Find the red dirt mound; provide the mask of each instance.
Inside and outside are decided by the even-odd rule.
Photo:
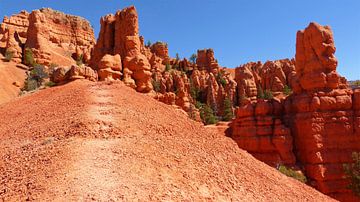
[[[255,159],[236,145],[231,139],[209,132],[199,123],[192,121],[182,112],[126,87],[121,83],[93,83],[85,81],[76,81],[69,84],[40,91],[20,98],[0,106],[0,201],[47,200],[131,200],[138,199],[147,201],[162,200],[182,200],[265,201],[331,201],[332,199],[303,184],[281,174],[274,169]]]

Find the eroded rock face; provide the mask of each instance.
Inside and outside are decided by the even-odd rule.
[[[247,96],[245,100],[239,100],[240,106],[232,126],[232,136],[240,147],[247,150],[259,159],[271,165],[280,163],[292,166],[296,161],[298,165],[302,165],[310,184],[322,192],[342,201],[356,201],[353,194],[346,187],[348,181],[344,179],[343,164],[352,163],[351,152],[360,152],[360,90],[351,90],[346,84],[346,80],[336,72],[337,62],[333,37],[330,27],[323,27],[315,23],[311,23],[306,29],[297,33],[296,55],[295,61],[289,60],[283,60],[264,63],[249,63],[236,69],[236,76],[238,83],[238,94]],[[293,93],[284,99],[267,101],[256,99],[256,92],[261,88],[275,92],[281,90],[286,84],[293,89]]]
[[[343,177],[343,164],[352,162],[351,153],[360,151],[360,119],[358,97],[358,91],[354,92],[348,88],[336,71],[337,61],[334,54],[335,48],[332,30],[327,26],[323,27],[315,23],[311,23],[306,29],[298,32],[297,36],[296,53],[296,80],[293,81],[300,84],[294,88],[294,94],[287,99],[286,107],[293,135],[298,159],[305,167],[306,174],[311,181],[313,186],[322,192],[341,200],[350,200],[354,197],[346,187],[347,182]]]
[[[13,57],[12,60],[18,63],[22,62],[23,47],[26,41],[27,37],[27,32],[29,24],[28,17],[29,17],[29,13],[25,11],[22,11],[18,14],[13,15],[10,17],[4,17],[3,21],[0,25],[0,48],[3,52],[7,51],[12,53]]]
[[[125,84],[135,88],[140,92],[149,92],[153,89],[151,82],[151,67],[148,59],[142,51],[143,43],[139,36],[138,19],[137,13],[135,7],[132,6],[119,11],[114,15],[110,14],[101,18],[101,28],[98,40],[93,53],[93,58],[91,64],[97,70],[101,59],[105,54],[114,55],[119,54],[121,58],[123,67],[122,73]]]
[[[213,49],[205,49],[201,50],[198,50],[197,52],[197,56],[196,63],[199,70],[206,70],[215,74],[219,73],[216,71],[218,70],[220,66],[219,66],[217,61],[214,56],[214,52]]]
[[[258,159],[272,166],[283,165],[294,165],[296,161],[293,151],[293,140],[290,129],[284,125],[282,120],[283,112],[283,107],[280,101],[276,100],[269,101],[267,100],[258,100],[258,103],[251,103],[238,107],[236,114],[236,118],[232,123],[232,137],[237,143],[239,147],[249,152]]]
[[[34,54],[35,61],[40,64],[49,65],[53,63],[60,65],[70,65],[75,63],[74,57],[76,59],[82,55],[84,62],[88,62],[90,60],[91,52],[95,42],[93,30],[89,22],[82,18],[66,14],[46,8],[33,11],[29,16],[29,27],[27,33],[26,47],[31,49]]]
[[[122,75],[121,69],[122,70],[121,58],[119,54],[113,56],[108,54],[107,54],[103,56],[103,57],[99,62],[97,68],[99,69],[97,69],[100,81],[109,80],[120,80]]]
[[[235,79],[238,84],[238,95],[239,103],[243,103],[252,102],[256,101],[259,92],[267,91],[271,91],[273,95],[282,97],[285,86],[291,87],[297,84],[293,82],[295,73],[295,60],[283,59],[283,60],[267,61],[264,65],[260,62],[252,62],[248,63],[236,68],[235,73]]]
[[[86,79],[92,81],[96,81],[98,80],[98,76],[96,71],[94,71],[91,67],[85,66],[81,66],[73,65],[69,67],[63,66],[57,67],[52,74],[50,78],[52,82],[59,84],[63,84],[74,80],[81,79]]]

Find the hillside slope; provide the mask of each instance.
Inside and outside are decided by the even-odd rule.
[[[54,200],[58,201],[81,200],[126,200],[141,199],[146,201],[153,200],[179,200],[292,201],[331,201],[332,199],[303,184],[281,174],[274,169],[255,159],[245,151],[240,150],[232,140],[216,134],[211,134],[200,124],[189,119],[184,113],[124,86],[121,82],[113,83],[94,83],[83,81],[76,81],[69,84],[40,91],[14,100],[0,106],[0,200],[10,201],[37,200]]]
[[[12,84],[16,82],[21,85],[23,85],[26,75],[25,70],[20,69],[16,67],[16,63],[14,62],[6,62],[2,61],[3,57],[0,53],[0,104],[7,102],[14,98],[18,96],[20,91],[20,88]]]

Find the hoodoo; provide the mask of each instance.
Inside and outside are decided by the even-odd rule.
[[[322,192],[342,201],[357,200],[347,187],[348,181],[344,177],[343,165],[352,162],[352,152],[360,152],[360,112],[359,99],[360,93],[359,89],[352,90],[347,84],[345,79],[336,72],[337,62],[333,34],[330,27],[320,25],[316,23],[311,23],[306,29],[298,32],[297,35],[295,65],[293,61],[286,60],[274,62],[278,65],[263,66],[259,63],[250,63],[238,68],[237,73],[239,100],[240,106],[237,111],[236,118],[232,124],[232,137],[240,147],[248,151],[262,161],[274,166],[282,164],[293,166],[298,165],[302,166],[310,184]],[[285,86],[289,85],[293,91],[291,95],[285,98],[281,96],[274,99],[269,97],[258,99],[259,88],[276,92]],[[270,72],[278,72],[271,76]]]

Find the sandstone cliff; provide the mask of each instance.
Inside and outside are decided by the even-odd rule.
[[[12,60],[18,63],[22,62],[23,49],[25,42],[26,44],[28,25],[29,27],[29,20],[28,22],[29,13],[25,11],[21,11],[19,14],[15,14],[10,17],[5,16],[2,23],[0,25],[0,52],[4,53],[7,52],[12,53],[13,57]]]
[[[35,62],[45,65],[50,65],[51,63],[55,63],[59,65],[70,65],[75,63],[75,60],[84,60],[81,62],[87,62],[90,60],[91,52],[95,42],[93,30],[89,22],[82,18],[75,16],[65,14],[45,7],[44,9],[36,10],[31,13],[29,17],[29,27],[27,35],[26,47],[31,49],[33,51]]]
[[[342,201],[358,201],[346,187],[348,182],[344,177],[343,164],[352,163],[351,152],[360,152],[360,90],[350,90],[345,79],[336,72],[337,63],[333,34],[330,27],[311,23],[306,29],[297,33],[296,52],[295,60],[284,60],[272,62],[268,62],[263,65],[259,62],[246,64],[236,69],[236,77],[238,84],[238,90],[240,106],[236,114],[236,118],[232,124],[232,137],[240,147],[247,150],[259,159],[271,165],[286,164],[292,166],[301,165],[308,179],[310,184],[322,192]],[[280,94],[285,85],[291,87],[293,91],[291,95],[285,98],[280,95],[280,100],[268,98],[268,100],[257,99],[259,89],[273,91],[275,96]]]

